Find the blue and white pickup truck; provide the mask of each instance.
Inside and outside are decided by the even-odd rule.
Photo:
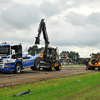
[[[20,73],[22,69],[26,68],[24,67],[29,67],[33,70],[39,70],[40,68],[40,62],[42,59],[40,58],[40,54],[36,54],[35,56],[26,55],[28,56],[22,56],[22,46],[20,43],[19,45],[9,44],[5,42],[3,43],[1,43],[0,46],[0,72],[6,72],[11,71],[15,73]]]

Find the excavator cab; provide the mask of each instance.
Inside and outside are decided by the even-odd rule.
[[[58,49],[54,48],[48,48],[47,53],[47,57],[46,61],[52,61],[53,62],[59,59],[59,53]]]

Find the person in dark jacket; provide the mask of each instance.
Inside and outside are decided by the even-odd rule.
[[[88,59],[86,62],[86,70],[88,70]]]

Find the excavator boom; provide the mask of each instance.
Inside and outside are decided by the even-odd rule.
[[[41,31],[43,31],[43,36],[46,44],[49,44],[49,41],[46,29],[46,25],[44,21],[44,19],[42,19],[39,25],[38,34],[38,36],[36,38],[35,44],[40,44],[40,39]]]
[[[47,53],[49,42],[49,41],[46,29],[46,25],[44,21],[44,19],[42,19],[39,25],[38,34],[36,38],[35,44],[40,44],[40,38],[41,32],[43,32],[43,36],[45,41],[45,46],[43,58],[46,62],[47,57]]]

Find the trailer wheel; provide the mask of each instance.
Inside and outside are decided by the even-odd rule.
[[[36,60],[35,58],[34,64],[35,65],[30,68],[33,70],[40,70],[40,59],[38,57]]]
[[[19,74],[21,71],[21,64],[19,63],[17,63],[15,69],[14,73],[15,73]]]
[[[61,69],[61,65],[58,61],[58,66],[56,67],[55,68],[56,71],[60,71]]]

